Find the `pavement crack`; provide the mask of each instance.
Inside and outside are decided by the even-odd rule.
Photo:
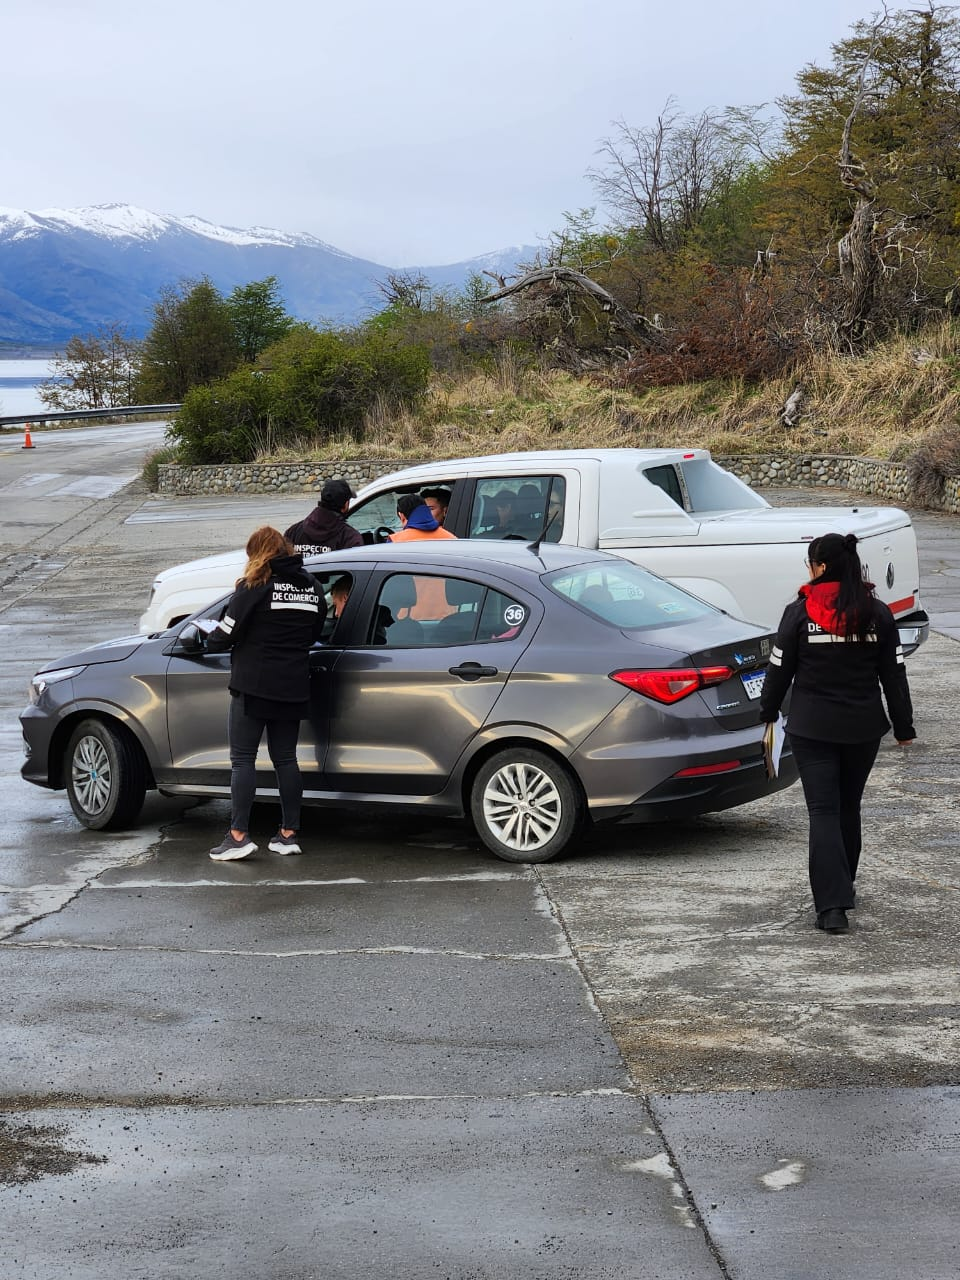
[[[0,938],[0,946],[24,946],[22,942],[18,943],[13,941],[24,930],[37,923],[57,915],[74,902],[88,886],[88,882],[79,886],[55,908],[41,912],[19,923],[7,934]]]
[[[487,1092],[331,1094],[273,1097],[235,1097],[228,1100],[192,1095],[161,1094],[100,1096],[74,1093],[0,1095],[0,1110],[4,1113],[63,1110],[114,1110],[118,1109],[198,1111],[203,1110],[293,1108],[308,1106],[367,1106],[433,1102],[471,1102],[494,1103],[548,1099],[631,1098],[637,1096],[633,1090],[610,1086],[585,1086],[574,1089]]]
[[[576,965],[575,958],[560,952],[546,953],[518,953],[474,952],[453,948],[428,948],[403,945],[373,947],[313,948],[270,950],[138,944],[113,944],[51,939],[32,940],[14,939],[14,934],[46,916],[37,916],[34,921],[24,922],[15,929],[8,939],[0,939],[0,948],[29,950],[69,950],[102,952],[204,955],[278,959],[363,955],[372,956],[438,956],[480,961]],[[62,907],[48,915],[55,916]]]
[[[692,1189],[682,1169],[679,1159],[670,1143],[665,1131],[653,1109],[650,1096],[637,1089],[636,1095],[643,1106],[668,1162],[672,1176],[682,1195],[693,1225],[699,1230],[723,1280],[732,1280],[732,1273],[728,1267],[719,1245],[714,1238],[698,1205]]]

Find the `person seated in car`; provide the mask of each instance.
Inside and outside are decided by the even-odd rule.
[[[480,536],[491,539],[516,539],[526,537],[528,532],[520,527],[516,510],[517,496],[511,490],[502,489],[491,499],[487,499],[487,508],[492,507],[496,514],[496,521],[486,526]]]
[[[452,494],[450,490],[442,487],[422,489],[421,494],[424,502],[429,508],[434,518],[440,526],[444,526],[448,508]]]
[[[351,499],[356,496],[349,483],[343,479],[329,479],[323,484],[318,505],[304,519],[291,526],[284,535],[302,555],[322,554],[330,551],[363,545],[363,536],[345,520]]]
[[[333,616],[338,619],[342,614],[348,600],[352,585],[351,575],[344,575],[333,583],[330,589],[330,594]]]
[[[351,575],[346,574],[334,581],[329,591],[335,628],[336,621],[342,616],[353,586]],[[390,609],[381,604],[378,608],[372,643],[377,644],[386,644],[386,630],[393,624],[394,620]]]
[[[429,540],[455,540],[455,535],[441,527],[419,493],[401,495],[397,504],[397,511],[401,524],[401,530],[391,535],[390,542]],[[409,617],[418,620],[444,618],[456,609],[446,601],[443,577],[417,576],[414,580],[417,590],[417,602],[404,613]]]
[[[401,526],[400,530],[390,535],[390,542],[400,542],[404,541],[454,539],[455,535],[442,528],[420,493],[402,494],[397,503],[397,513]]]

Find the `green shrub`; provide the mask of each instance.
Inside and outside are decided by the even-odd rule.
[[[189,391],[171,428],[171,434],[179,443],[179,456],[184,463],[242,462],[279,448],[295,437],[321,447],[331,436],[347,434],[359,439],[365,416],[376,406],[414,408],[426,393],[430,374],[429,358],[424,348],[401,345],[390,334],[366,333],[355,336],[313,330],[301,325],[264,353],[256,366],[244,366],[221,380]]]
[[[241,462],[251,460],[265,444],[269,447],[274,425],[274,392],[269,378],[247,365],[208,385],[192,387],[186,394],[181,407],[171,425],[169,433],[178,444],[179,460],[186,464]]]

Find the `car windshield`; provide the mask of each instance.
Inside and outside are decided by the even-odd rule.
[[[711,606],[663,580],[628,562],[617,564],[586,564],[548,574],[543,577],[544,584],[555,593],[571,601],[594,616],[620,629],[641,630],[688,623],[693,620],[702,619],[716,612]]]

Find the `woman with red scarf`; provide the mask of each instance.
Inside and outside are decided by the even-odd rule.
[[[848,929],[847,911],[855,905],[854,885],[861,848],[861,798],[882,738],[891,728],[881,700],[881,687],[898,745],[906,745],[915,739],[910,696],[898,632],[891,610],[875,596],[873,584],[864,581],[855,535],[830,533],[811,541],[808,553],[809,582],[800,587],[797,600],[787,607],[781,620],[761,695],[760,719],[767,723],[775,721],[791,683],[793,688],[787,724],[788,740],[799,770],[809,817],[809,872],[819,928],[833,934]]]

